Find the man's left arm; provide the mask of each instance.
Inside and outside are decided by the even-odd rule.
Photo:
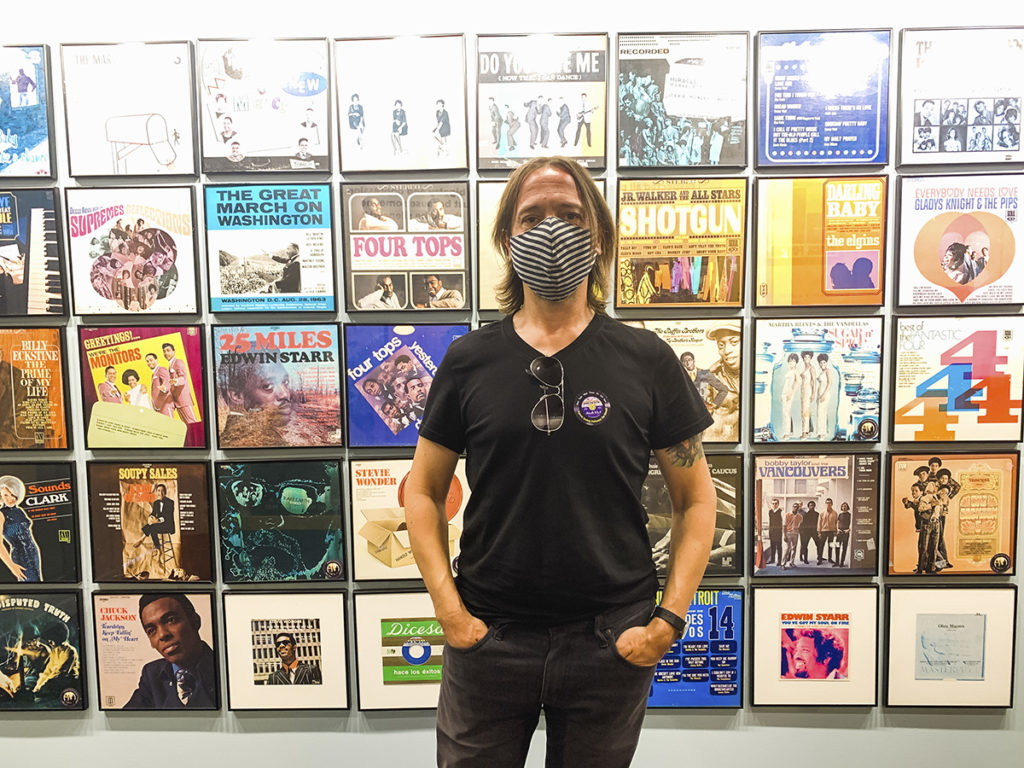
[[[671,540],[668,573],[660,606],[684,620],[707,564],[714,536],[717,507],[717,497],[702,446],[701,435],[699,434],[668,448],[654,450],[655,456],[667,486],[672,505]],[[662,658],[677,637],[678,631],[665,620],[655,617],[647,625],[629,628],[618,638],[617,647],[622,657],[639,666],[653,666]]]

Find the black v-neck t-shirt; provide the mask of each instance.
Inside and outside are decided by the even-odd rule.
[[[471,497],[466,508],[456,580],[457,587],[470,612],[487,622],[509,620],[549,626],[591,617],[607,609],[653,596],[657,582],[640,494],[652,449],[667,448],[704,431],[713,420],[671,349],[652,332],[634,328],[598,314],[577,338],[555,355],[564,369],[564,420],[561,428],[547,435],[532,424],[531,411],[544,392],[527,368],[540,354],[515,333],[511,316],[468,334],[451,343],[433,380],[419,435],[466,456]]]

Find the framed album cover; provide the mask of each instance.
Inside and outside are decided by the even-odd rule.
[[[471,309],[468,270],[468,220],[469,182],[426,182],[393,184],[341,184],[347,306],[349,313],[367,310]]]
[[[741,178],[712,178],[708,179],[620,179],[618,183],[618,262],[615,308],[742,306],[747,214],[747,182]]]
[[[991,587],[948,585],[925,587],[888,587],[886,591],[888,609],[886,663],[886,705],[890,707],[946,707],[967,708],[1012,706],[1015,658],[1017,586],[1010,584]]]
[[[0,319],[23,317],[67,315],[66,283],[62,252],[60,218],[55,206],[55,190],[51,188],[21,189],[0,189]]]
[[[253,583],[311,581],[336,581],[345,578],[340,463],[338,459],[308,459],[310,460],[222,462],[215,463],[220,539],[221,577],[225,583]]]
[[[81,593],[77,591],[22,591],[0,595],[0,712],[80,711],[88,708],[84,663]]]
[[[744,593],[742,588],[729,589],[712,588],[697,590],[686,616],[687,628],[682,637],[674,643],[657,665],[647,704],[648,708],[703,708],[742,707],[743,688]]]
[[[206,173],[228,172],[331,171],[328,44],[326,39],[264,40],[201,40],[197,43],[197,55],[200,98],[200,132],[202,139],[202,170]]]
[[[828,576],[874,576],[878,573],[880,469],[881,458],[878,453],[849,452],[840,454],[814,455],[803,454],[771,455],[758,454],[753,457],[754,499],[753,575],[799,577]]]
[[[917,454],[890,453],[889,514],[889,575],[1012,575],[1015,571],[1019,453],[937,451]]]
[[[2,462],[0,466],[0,524],[4,532],[0,548],[0,584],[31,583],[77,583],[79,579],[79,541],[76,499],[78,483],[73,463],[64,462],[44,463],[12,463]]]
[[[852,706],[871,707],[877,705],[878,626],[878,585],[843,587],[754,587],[752,594],[752,689],[754,706]]]
[[[533,158],[555,154],[564,155],[591,169],[606,168],[606,117],[608,64],[608,34],[546,34],[542,35],[477,35],[477,163],[480,170],[503,170],[513,168]]]
[[[403,710],[436,708],[439,694],[445,645],[444,635],[427,592],[361,592],[354,593],[354,610],[358,698],[360,710]]]
[[[759,168],[816,165],[885,164],[888,160],[888,118],[891,29],[794,32],[762,32],[758,34],[757,145],[757,164]]]
[[[61,54],[70,176],[109,176],[196,175],[194,95],[192,72],[192,43],[187,41],[141,43],[61,44]]]
[[[743,456],[739,454],[709,454],[706,457],[717,495],[717,505],[715,533],[704,576],[742,576],[744,571],[743,551],[737,544],[743,541],[742,514]],[[659,465],[652,454],[649,471],[641,489],[641,501],[647,516],[646,526],[658,578],[663,584],[667,577],[670,554],[672,515],[671,499]]]
[[[69,228],[69,264],[71,269],[74,309],[75,315],[196,314],[198,310],[197,252],[195,233],[195,201],[193,187],[88,188],[70,187],[65,190]]]
[[[336,40],[334,44],[342,173],[468,169],[465,38],[462,34]]]
[[[103,710],[146,710],[150,711],[217,710],[221,707],[213,592],[166,591],[137,593],[93,592],[93,603],[99,708]]]
[[[369,325],[345,324],[345,350],[348,446],[353,447],[415,447],[431,382],[450,343],[469,332],[469,324]]]
[[[704,443],[739,443],[741,375],[742,319],[737,317],[714,320],[682,320],[662,319],[624,320],[626,324],[652,331],[670,346],[679,359],[684,370],[694,384],[714,422],[701,436]]]
[[[0,46],[0,82],[6,84],[6,99],[0,99],[0,178],[53,178],[55,174],[54,165],[54,127],[50,57],[49,47],[45,45],[15,46]]]
[[[504,273],[504,261],[491,240],[501,198],[507,182],[503,180],[485,180],[477,182],[477,247],[473,255],[473,270],[476,280],[478,309],[482,312],[497,312],[500,308],[496,295],[496,291]],[[604,179],[594,179],[602,195],[606,195],[606,183]]]
[[[346,598],[343,592],[288,593],[231,591],[223,595],[227,674],[228,708],[232,710],[307,710],[345,709],[349,708],[346,637]]]
[[[840,305],[881,306],[884,302],[887,202],[887,176],[861,177],[758,178],[757,199],[755,301],[757,306],[823,306]]]
[[[1019,305],[1024,303],[1024,259],[1016,245],[1024,239],[1024,226],[1021,222],[1019,207],[1024,189],[1024,174],[926,176],[924,177],[900,176],[899,244],[896,277],[898,306]]]
[[[901,33],[901,48],[898,128],[900,165],[987,164],[1020,163],[1024,157],[1021,151],[1021,103],[1024,96],[1024,85],[1017,75],[1024,67],[1024,26],[1011,27],[926,29],[904,29]]]
[[[212,582],[214,577],[210,522],[212,511],[208,462],[155,462],[149,463],[88,461],[87,465],[90,533],[94,582],[103,583],[155,581],[174,582]]]
[[[65,365],[64,328],[0,328],[0,433],[0,450],[69,449],[71,442],[68,420],[66,367]]]
[[[715,33],[637,34],[619,34],[617,38],[618,138],[618,168],[651,167],[670,169],[712,166],[746,167],[747,105],[747,77],[749,54],[749,32],[719,32]]]
[[[244,448],[329,447],[342,445],[339,326],[334,323],[278,326],[213,326],[211,330],[214,346],[218,444],[221,449]]]
[[[1024,316],[975,315],[968,317],[896,317],[895,322],[895,350],[892,395],[892,439],[896,442],[947,441],[1020,441],[1022,433],[1022,402],[1024,392]]]
[[[81,377],[87,448],[207,448],[207,417],[205,406],[203,337],[198,326],[79,327]]]
[[[883,330],[883,318],[877,315],[855,318],[755,319],[754,362],[754,397],[753,442],[758,443],[795,442],[880,441],[880,403]]]
[[[221,185],[204,187],[207,265],[210,310],[214,312],[332,312],[336,310],[335,254],[332,227],[333,205],[330,184],[268,184],[264,185]]]
[[[421,578],[410,543],[405,518],[405,486],[413,460],[406,458],[368,458],[349,460],[349,486],[351,495],[352,527],[350,535],[353,554],[353,579],[358,580],[396,580]],[[469,487],[465,472],[465,458],[459,458],[446,499],[447,537],[450,560],[454,562],[459,553],[459,542],[463,527],[463,514],[469,498]]]

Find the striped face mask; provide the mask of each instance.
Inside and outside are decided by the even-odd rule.
[[[554,302],[561,301],[569,297],[588,276],[595,262],[596,254],[591,245],[591,236],[588,230],[552,216],[547,218],[528,231],[510,238],[510,255],[514,270],[523,282],[543,299]]]

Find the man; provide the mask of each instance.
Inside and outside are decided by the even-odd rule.
[[[398,225],[395,220],[383,214],[382,206],[378,198],[372,197],[362,199],[361,204],[364,214],[360,219],[357,225],[356,229],[361,230],[377,230],[394,231],[398,229]]]
[[[395,292],[391,275],[382,275],[377,279],[374,291],[358,299],[357,306],[361,309],[401,309],[402,303]]]
[[[920,126],[939,126],[937,106],[934,100],[926,99],[919,104],[915,121],[915,125]]]
[[[491,135],[494,145],[494,149],[498,150],[500,143],[501,129],[503,121],[500,110],[493,97],[488,97],[488,113],[491,124]]]
[[[221,433],[221,444],[232,444],[231,433],[233,429],[241,429],[244,422],[254,417],[265,417],[268,426],[281,427],[289,421],[296,409],[292,402],[289,373],[278,361],[261,363],[246,363],[231,365],[222,365],[217,368],[218,396],[228,411],[227,419]]]
[[[808,546],[811,541],[814,541],[819,560],[820,560],[820,542],[818,538],[818,530],[819,514],[816,509],[816,501],[809,500],[806,506],[806,510],[799,528],[800,548],[800,559],[802,563],[809,564],[808,553]]]
[[[815,680],[834,679],[846,679],[845,646],[841,637],[832,631],[814,628],[784,630],[789,642],[784,644],[786,655],[785,660],[787,668],[782,677]]]
[[[655,666],[685,629],[685,616],[709,557],[716,519],[716,497],[699,438],[711,420],[670,348],[649,331],[631,328],[604,315],[608,279],[615,255],[615,229],[609,209],[587,171],[569,158],[555,157],[526,162],[509,177],[496,218],[492,240],[506,267],[497,292],[506,318],[456,340],[446,351],[434,378],[405,495],[409,539],[445,637],[445,666],[438,709],[438,763],[444,766],[522,766],[541,711],[547,716],[547,766],[627,766],[636,747]],[[657,580],[639,495],[653,448],[672,501],[671,555],[662,605],[653,608]],[[473,493],[465,513],[457,580],[450,573],[445,506],[453,471],[464,449]]]
[[[266,681],[266,685],[320,685],[322,681],[321,671],[318,665],[310,662],[301,662],[297,660],[294,635],[287,632],[276,633],[274,640],[275,651],[281,660],[281,667],[274,670]]]
[[[402,138],[408,134],[408,125],[405,111],[401,100],[396,100],[394,104],[391,137],[393,152],[396,156],[405,152],[402,143]]]
[[[463,221],[461,217],[446,212],[445,203],[439,198],[431,198],[427,204],[427,209],[425,213],[410,220],[410,231],[441,230],[463,230]]]
[[[684,370],[694,384],[708,408],[709,412],[713,413],[724,400],[728,394],[728,387],[706,369],[697,369],[695,361],[695,357],[691,351],[685,351],[680,354],[680,361]]]
[[[239,163],[246,158],[240,147],[240,142],[236,140],[230,143],[230,152],[227,156],[228,160],[234,163]]]
[[[163,658],[147,663],[142,669],[138,686],[122,709],[219,709],[215,653],[200,636],[201,619],[188,597],[179,593],[152,593],[142,595],[139,600],[139,618],[151,645]]]
[[[581,132],[585,127],[586,133],[586,143],[588,148],[592,146],[591,135],[591,126],[592,116],[595,108],[590,103],[587,95],[584,91],[581,95],[581,100],[579,108],[577,112],[577,129],[574,142],[574,146],[579,146],[581,136]]]
[[[410,402],[412,406],[412,416],[418,419],[423,417],[426,398],[427,393],[423,379],[418,376],[412,376],[406,380],[406,391]]]
[[[273,285],[276,293],[297,294],[301,292],[301,275],[300,250],[298,244],[291,243],[281,252],[272,255],[273,260],[284,265],[281,275]]]
[[[34,93],[38,89],[34,80],[25,73],[23,68],[19,68],[17,77],[11,79],[11,84],[16,86],[19,97],[18,106],[21,107],[29,106],[29,101],[28,90],[30,87]]]
[[[347,114],[349,130],[355,132],[356,143],[359,148],[362,148],[362,137],[365,129],[364,108],[360,103],[359,94],[352,94]]]
[[[824,561],[823,554],[827,555],[827,559],[830,564],[835,564],[835,557],[833,551],[833,543],[836,538],[838,530],[838,521],[839,513],[834,509],[832,498],[826,498],[826,511],[819,515],[817,532],[818,536],[817,541],[818,552],[817,557],[817,565],[822,565]]]
[[[309,142],[306,137],[301,137],[297,143],[297,151],[294,157],[299,160],[306,161],[311,160],[313,156],[308,150]]]
[[[186,364],[175,356],[175,347],[169,343],[164,343],[161,348],[168,365],[168,370],[170,377],[170,391],[172,403],[175,408],[180,419],[186,424],[199,423],[194,411],[193,402],[189,384],[188,370]]]
[[[300,124],[304,135],[313,137],[314,144],[319,145],[320,141],[319,125],[315,122],[314,111],[312,108],[306,108],[304,115],[304,119]],[[300,141],[300,147],[302,142]]]
[[[153,353],[147,353],[144,358],[152,373],[150,389],[150,394],[153,410],[171,418],[174,408],[170,385],[170,375],[167,368],[159,365],[157,356]]]
[[[775,564],[782,565],[782,550],[781,548],[783,536],[783,511],[778,498],[772,498],[771,505],[768,514],[769,547],[765,565]]]
[[[447,289],[443,286],[441,278],[435,274],[430,274],[426,279],[427,297],[424,304],[426,308],[453,309],[463,308],[465,302],[462,293],[455,289]]]
[[[550,138],[550,123],[553,113],[551,103],[552,99],[549,97],[545,100],[538,100],[541,104],[539,121],[540,125],[540,134],[539,139],[541,147],[547,149]]]
[[[146,536],[150,536],[155,550],[160,550],[160,533],[173,534],[176,529],[174,515],[174,502],[166,496],[166,484],[161,483],[154,486],[157,498],[153,500],[149,517],[150,522],[142,526],[142,533]]]
[[[436,103],[437,108],[435,116],[436,118],[436,123],[433,134],[438,144],[438,155],[441,156],[447,152],[447,141],[451,133],[451,129],[449,113],[446,109],[444,100],[439,99]]]
[[[539,133],[539,126],[538,121],[540,114],[540,103],[538,99],[530,99],[522,104],[526,109],[525,120],[529,129],[530,139],[530,148],[535,150],[538,139]]]
[[[116,384],[116,369],[112,366],[107,366],[104,372],[105,376],[105,380],[98,385],[98,394],[100,402],[116,403],[120,404],[123,403],[123,397]]]
[[[559,97],[559,107],[557,113],[559,121],[556,129],[560,140],[560,146],[564,148],[568,142],[565,131],[571,122],[571,112],[563,97]]]
[[[717,403],[712,415],[716,423],[706,439],[720,439],[724,441],[739,440],[739,429],[741,334],[740,322],[736,320],[722,320],[711,325],[706,332],[706,338],[716,343],[719,360],[709,367],[708,372],[728,388],[725,397]]]

